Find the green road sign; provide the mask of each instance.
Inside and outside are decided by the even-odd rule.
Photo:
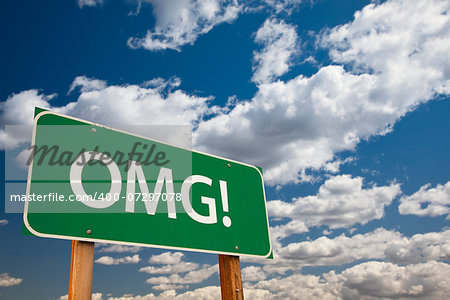
[[[93,123],[47,111],[41,111],[35,117],[32,142],[30,150],[28,182],[24,214],[24,223],[27,229],[36,236],[176,249],[235,255],[248,255],[268,257],[271,252],[263,179],[261,171],[254,166],[170,145]]]

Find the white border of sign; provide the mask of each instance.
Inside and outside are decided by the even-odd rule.
[[[26,198],[24,210],[23,220],[26,227],[32,234],[41,237],[62,239],[71,240],[76,240],[92,242],[107,243],[126,245],[164,249],[188,251],[217,254],[233,255],[266,258],[270,256],[273,250],[271,242],[267,208],[266,203],[264,206],[266,211],[268,237],[270,246],[269,251],[265,256],[233,252],[226,252],[188,248],[138,243],[98,239],[79,237],[74,237],[62,235],[57,235],[41,233],[33,229],[28,222],[27,218],[28,210],[28,200],[30,192],[32,168],[33,164],[29,164],[26,193]],[[170,144],[151,139],[124,131],[73,117],[49,111],[44,111],[36,115],[33,126],[32,145],[34,145],[37,126],[37,122],[39,118],[47,114],[51,114],[85,123],[89,125],[105,128],[117,132],[160,143],[169,146],[183,149],[200,154],[217,158],[229,162],[242,165],[256,169],[261,177],[264,200],[265,204],[266,200],[264,185],[264,181],[260,170],[255,166],[225,158],[177,146],[170,145]]]

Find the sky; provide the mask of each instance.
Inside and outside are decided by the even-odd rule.
[[[0,214],[0,299],[67,299],[71,241],[21,235],[23,214],[7,212],[7,200],[10,190],[25,193],[26,176],[16,177],[11,171],[30,139],[29,131],[7,131],[8,125],[32,125],[34,106],[118,128],[125,125],[192,125],[192,149],[260,166],[263,170],[274,260],[240,257],[246,299],[444,299],[450,296],[450,121],[450,3],[446,0],[334,1],[330,0],[232,1],[208,0],[128,0],[8,1],[0,3],[0,69],[0,138],[3,188]],[[217,255],[201,253],[97,243],[95,250],[93,299],[218,299],[220,294]]]

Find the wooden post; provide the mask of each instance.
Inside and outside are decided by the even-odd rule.
[[[221,290],[222,300],[242,300],[244,299],[242,283],[240,264],[239,256],[223,255],[219,254],[219,266],[220,276]]]
[[[92,296],[93,272],[94,246],[94,242],[86,242],[73,240],[72,244],[71,263],[69,285],[68,300],[90,300]]]

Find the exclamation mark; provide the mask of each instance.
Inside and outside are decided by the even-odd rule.
[[[227,186],[227,182],[225,181],[219,180],[220,186],[221,195],[223,211],[225,212],[229,212],[228,205],[228,199]],[[231,225],[231,220],[228,216],[224,216],[222,220],[225,227],[230,227]]]

